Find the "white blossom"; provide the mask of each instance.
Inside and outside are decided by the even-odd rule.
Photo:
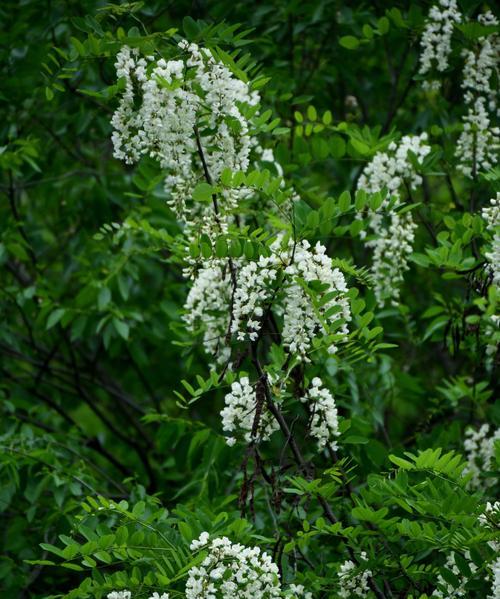
[[[250,134],[250,125],[238,106],[256,106],[259,101],[259,93],[251,90],[249,84],[237,79],[226,66],[217,61],[210,51],[183,40],[178,44],[183,52],[182,60],[170,60],[141,57],[137,49],[123,47],[117,55],[116,68],[118,77],[124,80],[125,86],[119,105],[112,118],[114,156],[129,163],[135,162],[144,154],[157,160],[166,173],[165,188],[169,195],[169,204],[179,218],[189,224],[195,218],[202,223],[202,231],[209,234],[216,228],[220,234],[227,222],[227,213],[236,207],[246,190],[224,191],[218,199],[218,215],[211,205],[191,202],[192,193],[196,185],[208,175],[212,182],[217,183],[224,168],[246,172],[250,163],[250,153],[257,141]]]
[[[339,587],[338,596],[343,599],[348,599],[354,597],[366,597],[369,592],[369,585],[368,581],[372,576],[371,570],[367,569],[363,569],[363,565],[357,565],[351,560],[346,560],[340,567],[338,574],[339,582]],[[367,561],[367,554],[363,551],[360,555],[360,562]]]
[[[154,592],[152,596],[149,597],[149,599],[169,599],[169,594],[167,593],[162,593],[161,596],[158,592]]]
[[[258,403],[255,389],[251,386],[248,377],[241,377],[239,381],[235,381],[231,386],[231,392],[225,395],[225,406],[221,413],[223,430],[229,433],[242,432],[245,440],[249,444],[256,436],[262,440],[268,440],[271,435],[279,428],[278,424],[266,406],[265,397],[260,398]],[[226,439],[229,446],[234,445],[235,439],[233,435]],[[251,434],[253,430],[258,407],[258,411],[255,435]]]
[[[312,592],[306,591],[304,586],[300,584],[291,584],[287,590],[286,597],[290,597],[292,599],[313,599]]]
[[[262,325],[262,317],[270,308],[269,303],[272,298],[275,309],[283,318],[282,340],[284,345],[301,359],[308,361],[307,354],[315,337],[326,330],[323,323],[332,324],[341,317],[344,321],[336,333],[342,338],[348,335],[348,323],[351,318],[345,279],[340,270],[332,267],[331,259],[327,256],[325,247],[318,242],[313,249],[306,240],[295,243],[291,240],[284,249],[280,237],[271,247],[272,254],[268,257],[260,257],[258,262],[252,262],[242,268],[237,278],[237,285],[234,300],[232,330],[240,341],[248,337],[252,341],[256,340]],[[331,293],[331,298],[320,306],[315,306],[309,293],[302,286],[313,281],[318,281],[326,286],[326,290],[319,293],[320,298]],[[327,351],[334,354],[337,350],[337,345],[331,341]],[[281,284],[274,284],[282,274]]]
[[[437,597],[443,599],[449,599],[457,597],[467,597],[467,592],[465,588],[469,580],[460,570],[456,564],[454,553],[450,553],[447,557],[445,567],[453,573],[458,578],[459,582],[458,587],[455,587],[446,581],[444,579],[440,574],[436,580],[439,586],[445,589],[445,592],[438,588],[434,590],[431,597]],[[478,568],[471,558],[469,550],[464,552],[464,557],[467,561],[472,574],[476,572]]]
[[[493,277],[493,283],[500,288],[500,192],[498,192],[496,198],[492,198],[489,206],[482,209],[482,217],[485,221],[487,230],[492,234],[491,247],[490,251],[486,252],[485,255],[488,261],[490,270]]]
[[[253,261],[243,266],[238,273],[233,308],[232,332],[237,334],[237,339],[241,341],[248,337],[252,341],[256,341],[261,325],[261,320],[267,302],[273,293],[273,283],[276,279],[281,265],[278,255],[274,253],[270,257],[260,256],[257,262]]]
[[[487,580],[491,580],[492,584],[491,591],[487,599],[500,599],[500,557],[497,557],[493,562],[490,567],[491,573],[487,578]]]
[[[489,424],[484,424],[478,429],[469,428],[465,434],[464,448],[467,460],[467,464],[463,473],[473,475],[468,485],[473,488],[478,488],[491,486],[494,482],[494,478],[482,478],[482,473],[490,471],[494,465],[495,447],[495,442],[500,440],[500,428],[495,430],[490,436],[490,428]]]
[[[416,136],[404,136],[399,143],[393,142],[389,145],[387,152],[378,152],[364,169],[358,184],[358,188],[372,194],[386,189],[389,195],[377,210],[368,210],[368,232],[373,234],[373,239],[366,240],[365,245],[373,251],[372,271],[374,282],[374,291],[379,305],[384,305],[389,298],[396,304],[400,294],[399,286],[403,279],[404,272],[408,269],[408,258],[412,251],[416,226],[410,213],[399,214],[396,210],[400,204],[404,188],[414,190],[423,182],[409,158],[409,151],[414,154],[417,161],[421,162],[430,152],[426,132]],[[392,210],[388,210],[389,202],[392,196],[396,201]],[[366,232],[362,232],[362,237],[366,236]]]
[[[203,326],[203,343],[206,353],[214,357],[215,361],[220,364],[224,363],[230,358],[230,349],[224,340],[229,328],[229,307],[231,291],[231,280],[229,272],[229,265],[224,266],[218,263],[214,262],[199,271],[188,294],[184,307],[185,311],[183,318],[187,326],[188,331],[193,332],[198,325]]]
[[[476,49],[465,49],[462,54],[465,60],[462,84],[467,113],[463,118],[463,129],[457,142],[456,155],[459,161],[459,170],[467,177],[475,177],[478,171],[490,169],[496,164],[500,147],[500,127],[492,125],[492,118],[497,117],[497,90],[491,86],[494,72],[498,72],[498,64],[500,48],[499,36],[495,34],[479,37]],[[478,21],[483,25],[498,25],[498,20],[489,12],[478,17]]]
[[[107,599],[131,599],[131,592],[127,590],[123,590],[125,591],[113,591],[107,595]]]
[[[318,449],[321,450],[328,446],[335,450],[338,448],[336,439],[339,435],[338,420],[338,414],[335,401],[329,390],[324,387],[320,377],[315,377],[312,382],[305,396],[301,398],[301,401],[308,404],[311,415],[310,433],[317,441]]]
[[[292,254],[292,260],[284,270],[287,277],[287,282],[285,286],[283,307],[284,313],[284,321],[282,335],[284,345],[307,361],[306,355],[310,348],[313,340],[324,328],[316,312],[330,325],[340,318],[344,321],[335,333],[344,338],[348,335],[348,323],[351,319],[350,306],[346,294],[348,290],[344,276],[338,268],[332,268],[331,260],[326,253],[326,248],[318,242],[312,249],[308,242],[304,240],[296,245]],[[326,290],[319,293],[320,297],[333,294],[331,298],[320,306],[313,305],[310,296],[302,287],[301,281],[309,282],[318,281],[326,286]],[[327,351],[332,354],[338,350],[337,344],[331,342]]]
[[[207,550],[208,554],[199,566],[192,567],[189,571],[186,586],[186,599],[269,599],[281,597],[281,588],[278,567],[267,553],[261,551],[259,547],[247,547],[240,544],[234,544],[226,537],[210,539],[206,532],[190,545],[192,550],[203,548]]]
[[[192,333],[199,324],[204,330],[203,344],[206,352],[214,357],[219,364],[229,361],[230,349],[227,344],[228,334],[234,335],[238,341],[257,341],[264,319],[273,309],[275,314],[283,318],[282,340],[285,346],[300,359],[309,361],[307,354],[315,337],[328,331],[329,326],[342,319],[335,332],[337,341],[329,341],[328,351],[333,354],[337,351],[338,345],[348,334],[348,323],[351,319],[347,285],[343,274],[338,268],[334,268],[324,246],[318,242],[312,249],[306,239],[295,244],[291,241],[282,248],[282,239],[278,238],[271,246],[271,256],[261,256],[255,261],[232,260],[231,265],[220,260],[213,260],[197,273],[184,306],[185,312],[183,318]],[[328,299],[317,306],[304,286],[318,280],[326,287],[317,293],[319,300],[328,295]]]
[[[489,547],[495,552],[496,558],[489,566],[489,571],[486,580],[492,580],[492,594],[487,599],[500,599],[500,541],[490,540],[488,543]],[[478,518],[480,524],[491,531],[495,533],[500,523],[500,500],[493,503],[487,502],[484,512]]]
[[[419,75],[424,75],[430,72],[435,67],[437,71],[442,72],[448,68],[448,61],[451,50],[451,40],[455,23],[461,22],[461,14],[458,8],[456,0],[439,0],[438,3],[431,7],[424,29],[421,40],[421,47]],[[424,81],[424,87],[432,89],[439,89],[439,81],[433,81],[429,83]]]

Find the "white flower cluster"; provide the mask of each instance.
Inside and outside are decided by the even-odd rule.
[[[494,483],[494,478],[488,478],[482,479],[481,474],[492,470],[495,453],[495,442],[500,440],[500,428],[496,430],[489,436],[490,428],[489,424],[484,424],[477,430],[470,428],[466,431],[466,438],[464,442],[464,449],[466,453],[467,463],[464,473],[473,475],[468,486],[475,488],[487,487]]]
[[[291,584],[288,590],[284,596],[290,599],[313,599],[313,596],[311,592],[305,590],[304,586],[300,584],[299,585],[295,584]]]
[[[206,353],[214,357],[216,363],[221,364],[227,362],[230,357],[230,349],[224,340],[229,328],[229,305],[231,293],[231,281],[229,271],[229,265],[224,266],[215,262],[213,262],[199,271],[189,292],[184,306],[185,312],[183,319],[187,326],[188,331],[193,332],[198,324],[203,324],[203,343]]]
[[[233,317],[231,332],[236,334],[238,340],[243,341],[248,337],[251,341],[256,341],[261,327],[260,319],[263,315],[265,305],[273,293],[272,283],[276,280],[281,263],[278,255],[274,252],[270,257],[261,256],[257,262],[250,262],[241,268],[238,274],[233,307]]]
[[[221,194],[219,200],[219,215],[215,214],[212,206],[188,203],[194,188],[204,177],[207,168],[211,181],[217,182],[223,169],[247,171],[250,161],[250,151],[257,144],[249,132],[250,125],[240,109],[241,105],[256,106],[260,96],[246,83],[236,78],[227,67],[216,60],[210,51],[183,40],[178,44],[183,53],[181,60],[170,60],[141,57],[137,49],[123,47],[116,58],[117,76],[125,80],[125,89],[119,105],[112,118],[114,155],[128,163],[136,162],[142,155],[150,155],[167,171],[165,186],[170,198],[169,203],[180,219],[188,223],[195,217],[202,222],[207,233],[217,225],[218,230],[225,224],[225,212],[233,209],[244,191]]]
[[[361,569],[351,560],[346,560],[340,567],[338,574],[340,589],[339,587],[338,596],[343,599],[348,599],[352,597],[366,597],[370,591],[368,581],[372,576],[371,570],[365,569]],[[363,551],[360,555],[360,562],[367,561],[367,554]]]
[[[475,177],[478,171],[489,169],[496,164],[500,147],[500,128],[491,124],[492,117],[497,117],[497,93],[492,86],[492,79],[494,72],[498,72],[498,64],[500,48],[499,35],[491,34],[479,38],[476,50],[464,50],[463,55],[465,59],[462,86],[464,90],[464,100],[469,112],[463,117],[463,130],[457,142],[456,155],[459,161],[459,170],[467,177]],[[478,21],[483,25],[498,25],[498,20],[489,12],[478,17]]]
[[[113,591],[107,595],[107,599],[131,599],[132,596],[130,591]],[[148,599],[169,599],[169,593],[162,593],[161,596],[158,592],[154,592]]]
[[[243,432],[244,439],[248,443],[257,437],[262,440],[268,440],[272,434],[279,428],[278,424],[267,408],[264,396],[260,401],[261,405],[258,406],[256,392],[250,384],[248,377],[241,377],[239,381],[235,381],[231,386],[231,392],[225,396],[225,407],[221,412],[223,431],[233,433],[239,429]],[[237,440],[232,436],[226,438],[227,445],[233,446]],[[258,422],[255,436],[252,435],[256,414]],[[257,416],[257,408],[260,410]]]
[[[488,578],[492,583],[491,593],[487,599],[500,599],[500,556],[491,564],[491,574]]]
[[[186,586],[186,599],[269,599],[281,597],[281,588],[278,568],[269,555],[261,551],[259,547],[246,547],[240,544],[234,544],[226,537],[210,539],[208,533],[204,532],[191,545],[191,550],[206,549],[208,553],[199,566],[192,567],[189,571]]]
[[[286,282],[284,290],[283,312],[284,320],[282,336],[284,345],[307,361],[306,354],[310,349],[312,341],[319,331],[324,330],[320,319],[326,320],[327,325],[332,324],[340,318],[344,321],[336,333],[344,338],[348,335],[348,323],[351,319],[350,305],[346,294],[348,290],[344,276],[338,268],[332,268],[331,260],[326,253],[326,248],[318,242],[312,249],[308,241],[304,240],[295,246],[289,262],[285,269]],[[330,294],[333,296],[320,306],[314,306],[310,296],[301,285],[302,280],[307,284],[317,280],[327,288],[320,293],[320,299]],[[332,354],[336,352],[338,348],[335,343],[331,343],[328,348],[328,352]]]
[[[486,580],[491,581],[492,585],[491,592],[487,599],[500,599],[500,541],[492,540],[487,543],[495,553],[497,557],[488,564],[488,573]],[[495,503],[487,502],[484,512],[479,517],[479,521],[481,525],[493,531],[497,530],[500,523],[500,501],[496,501]]]
[[[336,333],[342,338],[348,335],[348,323],[351,318],[349,302],[346,294],[348,290],[344,277],[340,270],[332,267],[331,260],[326,253],[326,248],[318,242],[312,249],[308,241],[304,240],[295,244],[291,241],[283,250],[281,237],[271,246],[272,254],[268,257],[262,257],[257,261],[244,266],[239,274],[233,309],[234,315],[232,330],[240,341],[247,337],[251,340],[257,339],[262,323],[260,319],[267,308],[266,304],[275,293],[272,286],[281,271],[283,278],[279,292],[274,302],[277,312],[283,316],[283,329],[282,334],[283,344],[305,361],[313,339],[325,328],[322,321],[331,324],[342,317],[344,321]],[[302,285],[317,280],[327,288],[319,294],[321,298],[331,293],[330,298],[319,307],[314,305],[310,295]],[[337,352],[337,344],[331,343],[328,350],[331,354]]]
[[[375,237],[366,241],[365,246],[373,250],[373,260],[372,271],[375,283],[374,291],[379,304],[383,306],[389,298],[396,304],[400,294],[399,286],[403,279],[403,274],[408,268],[408,258],[412,250],[416,226],[410,213],[400,214],[396,211],[405,185],[410,191],[415,189],[423,182],[407,155],[412,151],[419,163],[428,155],[431,149],[427,141],[428,137],[425,132],[417,136],[404,136],[399,143],[393,142],[389,145],[387,152],[378,152],[364,169],[357,187],[369,193],[381,192],[385,187],[390,197],[397,198],[393,210],[388,211],[389,197],[385,199],[377,210],[368,210],[368,228]]]
[[[484,512],[478,518],[479,522],[483,527],[495,530],[500,523],[500,500],[493,503],[487,502]],[[500,554],[500,541],[491,540],[487,543],[495,552]]]
[[[350,307],[347,295],[348,288],[343,273],[337,268],[333,268],[324,246],[318,243],[312,248],[306,240],[296,243],[290,242],[283,247],[281,236],[271,245],[271,256],[261,256],[258,260],[242,265],[241,260],[232,260],[233,274],[228,266],[216,259],[198,272],[184,306],[185,311],[184,320],[192,333],[199,323],[204,327],[204,347],[207,353],[213,355],[218,363],[223,363],[230,359],[230,349],[227,345],[226,337],[229,331],[239,341],[249,340],[254,341],[258,338],[262,325],[263,316],[274,307],[275,314],[283,318],[282,342],[294,354],[305,361],[309,361],[307,354],[315,337],[339,319],[343,320],[336,331],[337,343],[330,342],[328,351],[333,354],[338,350],[338,344],[348,335],[348,323],[351,319]],[[325,288],[317,294],[322,303],[316,307],[304,285],[318,280]],[[233,297],[233,276],[236,284]]]
[[[455,554],[453,553],[448,555],[445,566],[449,570],[458,578],[459,582],[458,587],[455,587],[443,579],[442,575],[438,575],[437,582],[446,591],[442,591],[439,589],[435,589],[431,596],[443,599],[448,599],[452,597],[466,597],[467,592],[465,588],[469,580],[460,570],[456,564],[455,559]],[[464,557],[468,562],[471,573],[473,574],[479,569],[471,559],[470,552],[465,550]]]
[[[491,205],[482,209],[482,217],[486,222],[486,227],[488,231],[492,233],[493,237],[492,236],[491,250],[485,254],[489,263],[489,267],[493,277],[493,281],[496,286],[500,288],[500,192],[498,192],[496,198],[492,198],[490,203]]]
[[[421,39],[421,47],[419,75],[425,75],[431,71],[435,62],[436,71],[443,72],[448,68],[448,59],[451,52],[451,40],[455,23],[461,22],[461,14],[458,8],[456,0],[439,0],[438,4],[431,7]],[[424,87],[435,89],[439,89],[440,84],[438,80],[430,82],[424,82]]]
[[[328,446],[335,450],[339,449],[335,438],[339,436],[338,419],[338,414],[335,401],[329,390],[323,387],[323,383],[319,377],[315,377],[312,382],[306,394],[300,401],[308,404],[311,414],[311,419],[310,430],[311,434],[317,441],[317,446],[320,451]]]

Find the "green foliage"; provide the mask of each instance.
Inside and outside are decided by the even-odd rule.
[[[2,4],[0,190],[0,401],[0,592],[10,598],[100,598],[115,590],[129,589],[140,599],[168,591],[171,598],[184,597],[187,573],[207,555],[189,548],[202,532],[265,550],[279,566],[284,596],[292,598],[291,584],[300,584],[316,598],[339,597],[341,565],[352,559],[356,572],[371,571],[366,596],[426,598],[437,589],[479,599],[491,592],[493,560],[498,559],[498,522],[494,513],[482,522],[487,502],[498,498],[499,441],[491,442],[489,463],[471,461],[466,430],[488,424],[491,438],[500,425],[497,391],[499,287],[492,277],[490,255],[499,240],[480,212],[500,190],[498,165],[467,178],[457,169],[456,144],[465,110],[460,87],[460,51],[453,51],[440,94],[424,90],[418,70],[419,44],[428,8],[421,3],[261,2],[214,0],[205,3],[125,2],[7,0]],[[213,56],[261,96],[260,105],[238,107],[251,125],[249,134],[275,157],[254,156],[246,173],[226,166],[215,180],[200,177],[186,201],[203,210],[230,194],[242,194],[229,226],[213,235],[200,225],[187,232],[168,205],[163,170],[148,156],[130,167],[112,157],[110,120],[125,86],[113,69],[116,55],[123,45],[175,59],[181,36],[211,50]],[[351,320],[344,344],[339,306],[327,307],[336,294],[318,281],[298,276],[296,281],[320,327],[305,361],[279,343],[283,314],[270,315],[273,300],[283,295],[284,272],[274,279],[257,343],[231,339],[229,360],[217,363],[202,350],[207,317],[187,331],[183,306],[194,276],[214,259],[228,266],[262,264],[277,244],[321,243],[347,282]],[[398,302],[380,307],[368,243],[378,238],[368,226],[371,214],[411,216],[418,226]],[[219,416],[232,383],[246,373],[257,390],[263,382],[285,423],[269,441],[226,445]],[[413,190],[408,184],[399,203],[387,187],[371,194],[357,186],[368,162],[406,135],[427,131],[431,150],[420,162],[411,152],[408,159],[423,183]],[[339,411],[338,449],[318,450],[310,429],[314,413],[301,400],[315,376],[331,390]],[[498,34],[498,27],[470,21],[457,24],[453,32],[454,48],[476,50],[483,36]],[[479,3],[463,1],[460,9],[472,20],[480,10]],[[227,118],[226,126],[238,134],[242,123]],[[167,92],[179,82],[158,81]]]

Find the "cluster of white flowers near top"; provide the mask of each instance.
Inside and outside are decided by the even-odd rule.
[[[396,210],[400,204],[404,189],[415,190],[422,182],[422,178],[416,171],[408,156],[410,151],[420,163],[429,153],[431,149],[428,143],[428,137],[425,132],[417,136],[409,135],[402,138],[399,143],[393,142],[389,145],[387,152],[378,152],[364,169],[358,183],[358,189],[364,190],[368,193],[376,193],[386,189],[388,196],[377,210],[368,210],[368,228],[375,237],[366,241],[365,246],[373,250],[373,261],[372,270],[374,277],[374,291],[379,305],[384,305],[389,298],[394,304],[398,301],[400,294],[399,286],[408,267],[408,257],[412,250],[416,226],[410,213],[399,214]],[[390,197],[396,199],[393,210],[387,211]],[[362,231],[362,238],[367,234]]]
[[[478,488],[491,486],[494,482],[494,478],[482,477],[482,473],[492,470],[495,453],[495,442],[500,440],[500,428],[496,429],[491,435],[489,424],[484,424],[478,429],[469,428],[466,432],[466,438],[464,442],[464,448],[467,460],[467,464],[464,473],[472,475],[469,485],[472,488]]]
[[[339,436],[338,419],[338,413],[335,401],[329,390],[324,387],[320,377],[315,377],[305,395],[300,401],[308,404],[311,415],[310,432],[317,442],[318,449],[321,450],[328,446],[333,450],[339,449],[335,438]]]
[[[435,589],[431,596],[443,599],[448,599],[452,597],[467,597],[467,591],[465,588],[469,580],[469,578],[465,576],[457,566],[454,553],[450,553],[447,557],[445,567],[453,573],[458,580],[458,586],[455,586],[444,580],[444,579],[440,574],[437,579],[437,583],[440,588]],[[470,552],[465,550],[464,557],[468,563],[471,573],[474,574],[478,569],[477,565],[471,560]]]
[[[492,88],[492,79],[495,72],[498,77],[499,68],[500,37],[494,33],[489,35],[484,35],[477,40],[477,48],[464,50],[463,55],[465,60],[462,85],[464,92],[464,100],[468,110],[463,119],[463,130],[457,142],[456,155],[459,161],[459,170],[468,177],[473,178],[481,170],[488,170],[496,164],[500,147],[500,127],[492,125],[492,120],[498,116],[497,95],[496,88]],[[490,11],[477,17],[481,25],[498,25],[498,20]]]
[[[187,599],[247,599],[251,598],[268,599],[281,597],[281,587],[278,567],[267,553],[261,551],[260,547],[247,547],[240,544],[234,544],[226,537],[210,539],[209,534],[204,531],[198,539],[190,543],[193,551],[203,549],[207,551],[207,555],[198,566],[193,567],[189,570],[185,593]]]
[[[259,103],[259,93],[251,90],[249,85],[235,77],[227,67],[216,60],[210,51],[183,40],[178,44],[182,54],[179,60],[156,59],[152,56],[142,57],[136,48],[123,47],[118,54],[116,62],[117,76],[125,81],[125,88],[118,107],[112,118],[114,155],[128,163],[136,162],[143,154],[155,158],[167,173],[165,188],[169,195],[169,203],[179,219],[189,224],[194,217],[207,234],[224,230],[228,220],[226,212],[235,208],[240,198],[249,192],[244,189],[222,193],[218,199],[220,213],[216,215],[213,207],[202,203],[189,203],[194,187],[205,178],[205,167],[212,182],[217,183],[223,168],[247,172],[250,162],[250,152],[257,144],[255,139],[249,132],[250,124],[238,106],[245,105],[253,107]],[[205,164],[200,155],[200,146]]]
[[[442,72],[448,68],[448,61],[451,50],[451,40],[455,23],[461,22],[461,14],[458,8],[456,0],[440,0],[437,4],[431,7],[424,29],[421,40],[421,47],[419,75],[427,75],[435,67],[437,71]],[[426,89],[439,89],[441,83],[437,80],[423,82]]]
[[[357,565],[351,560],[347,560],[341,564],[338,574],[339,582],[339,587],[338,596],[343,599],[347,599],[355,597],[366,597],[370,591],[368,582],[372,575],[371,570],[362,568],[362,563],[368,559],[366,552],[362,551],[360,555],[359,563],[361,565]]]
[[[233,434],[238,430],[243,432],[244,440],[248,443],[254,440],[252,433],[257,412],[257,401],[256,392],[250,383],[248,377],[241,377],[239,381],[235,381],[231,386],[231,392],[225,395],[225,406],[221,413],[223,431]],[[278,424],[266,406],[265,398],[261,398],[259,408],[258,420],[255,432],[255,439],[263,440],[268,440],[272,434],[279,428]],[[227,444],[231,446],[235,444],[236,440],[234,436],[226,437]]]
[[[493,281],[496,286],[500,288],[500,192],[496,194],[496,198],[492,198],[489,206],[482,209],[482,217],[486,222],[486,228],[492,235],[491,247],[490,251],[485,254],[489,263],[489,267],[493,277]]]

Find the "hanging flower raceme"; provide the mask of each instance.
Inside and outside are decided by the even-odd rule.
[[[456,155],[459,162],[459,170],[466,176],[472,178],[476,176],[479,171],[490,169],[496,164],[500,147],[500,128],[492,123],[498,117],[497,92],[493,84],[494,72],[498,78],[498,70],[500,47],[500,37],[496,34],[482,35],[477,41],[477,47],[473,49],[467,49],[462,52],[465,62],[463,72],[462,88],[464,92],[464,101],[468,109],[463,119],[463,129],[457,142]],[[498,21],[491,11],[479,16],[478,20],[481,25],[498,25]]]
[[[362,568],[363,561],[367,561],[367,554],[363,551],[360,555],[359,565],[357,565],[351,560],[347,560],[341,565],[338,573],[339,583],[339,587],[338,596],[344,599],[359,597],[366,597],[370,591],[368,582],[372,575],[371,570]]]
[[[339,436],[338,419],[338,414],[335,401],[329,390],[324,387],[320,377],[315,377],[305,395],[300,401],[307,404],[311,414],[310,431],[311,435],[316,439],[319,451],[329,446],[332,450],[338,449],[336,438]]]
[[[467,464],[464,473],[472,475],[468,485],[472,488],[490,487],[494,482],[494,478],[486,478],[481,476],[492,469],[493,462],[495,454],[495,443],[500,440],[500,429],[497,429],[490,435],[490,425],[484,424],[478,429],[469,428],[465,434],[464,448],[467,460]]]
[[[237,439],[233,435],[239,432],[243,433],[244,440],[248,443],[255,440],[268,440],[274,431],[279,429],[278,424],[267,408],[265,398],[264,383],[258,384],[259,393],[251,386],[248,377],[241,377],[239,381],[232,382],[230,393],[225,395],[225,406],[221,413],[223,430],[232,435],[226,438],[227,445],[233,446]]]
[[[222,364],[228,361],[230,357],[230,348],[226,341],[226,337],[229,331],[230,317],[229,308],[231,293],[231,278],[229,274],[229,264],[225,265],[219,262],[214,261],[198,272],[187,297],[184,307],[185,313],[183,317],[189,331],[193,333],[198,325],[203,325],[203,343],[206,353],[212,356],[217,364]]]
[[[282,341],[292,354],[305,361],[309,361],[307,354],[315,337],[328,332],[328,327],[336,321],[341,322],[336,334],[341,342],[348,334],[348,323],[351,318],[346,281],[340,270],[332,267],[331,259],[327,256],[325,247],[319,242],[312,248],[306,240],[295,243],[291,240],[284,246],[280,237],[271,247],[271,257],[261,257],[257,263],[251,263],[242,268],[238,278],[233,308],[234,314],[232,329],[239,340],[256,340],[263,324],[262,315],[268,314],[272,306],[283,319]],[[324,299],[324,302],[315,302],[314,293],[307,287],[316,281],[323,286],[316,299]],[[338,348],[337,342],[330,341],[327,350],[334,354]]]
[[[378,304],[383,305],[390,299],[396,304],[400,296],[399,286],[403,279],[404,272],[408,269],[408,257],[412,251],[416,226],[410,213],[399,214],[398,210],[405,190],[414,190],[423,182],[408,155],[411,151],[419,163],[430,153],[426,132],[416,136],[404,136],[399,143],[393,142],[389,145],[387,152],[378,152],[364,170],[359,180],[358,188],[369,193],[381,192],[385,189],[389,193],[378,209],[368,211],[368,227],[373,236],[364,243],[373,253],[372,272],[374,276],[374,290]],[[391,199],[395,200],[391,210],[387,210]]]
[[[450,553],[447,557],[445,567],[455,575],[458,585],[449,584],[440,574],[437,579],[438,588],[432,593],[432,597],[437,597],[443,599],[447,599],[451,597],[466,597],[467,593],[466,586],[469,581],[468,577],[464,575],[462,570],[457,566],[456,562],[455,553]],[[477,565],[473,562],[469,551],[465,551],[463,557],[467,560],[471,576],[478,570]]]
[[[493,503],[487,501],[484,512],[478,518],[480,525],[494,532],[500,524],[500,500]],[[496,553],[500,553],[500,541],[493,540],[488,542],[488,544]]]
[[[204,550],[208,553],[199,566],[194,567],[189,570],[186,586],[186,599],[246,599],[250,598],[269,599],[281,597],[281,588],[278,568],[269,555],[261,551],[259,547],[246,547],[240,544],[234,544],[226,537],[210,539],[209,534],[204,531],[198,539],[191,543],[191,551]]]
[[[199,271],[185,305],[185,320],[192,332],[198,323],[204,327],[204,348],[221,363],[228,359],[228,331],[239,341],[255,342],[259,338],[265,319],[277,316],[283,319],[282,343],[299,359],[309,362],[308,353],[316,337],[330,333],[329,328],[334,325],[334,338],[328,338],[327,349],[332,354],[336,352],[339,344],[348,336],[348,323],[351,319],[347,285],[343,274],[338,268],[334,268],[324,246],[318,242],[313,248],[306,240],[295,243],[291,241],[284,244],[280,236],[271,246],[269,256],[260,256],[258,260],[244,263],[239,259],[223,266],[221,261],[216,261]],[[322,287],[318,290],[311,289],[315,283]]]
[[[229,69],[215,58],[211,51],[183,40],[179,44],[181,59],[168,61],[151,56],[142,57],[136,48],[123,47],[116,58],[117,75],[125,84],[119,105],[112,118],[114,155],[128,163],[136,162],[142,155],[147,155],[157,160],[166,173],[165,187],[169,197],[168,202],[180,220],[190,224],[194,217],[207,233],[224,230],[227,220],[227,213],[234,209],[245,190],[225,191],[218,199],[217,211],[210,205],[191,202],[194,187],[202,181],[217,183],[224,168],[247,172],[250,161],[250,151],[257,145],[254,137],[249,134],[250,126],[243,107],[256,107],[260,96],[246,83],[235,77]]]
[[[461,21],[461,14],[458,8],[456,0],[439,0],[438,3],[431,7],[424,29],[421,40],[421,47],[419,75],[425,75],[431,72],[434,67],[439,72],[445,71],[448,67],[448,61],[451,50],[451,41],[454,25]],[[439,89],[440,85],[439,81],[424,81],[424,87],[434,89]]]
[[[491,573],[489,577],[492,583],[491,592],[486,599],[498,599],[500,596],[500,556],[491,564]]]
[[[498,287],[500,287],[500,192],[496,194],[496,198],[492,198],[489,206],[482,209],[482,217],[486,223],[486,230],[492,234],[490,250],[485,254],[489,264],[489,268],[493,278],[493,283]]]

